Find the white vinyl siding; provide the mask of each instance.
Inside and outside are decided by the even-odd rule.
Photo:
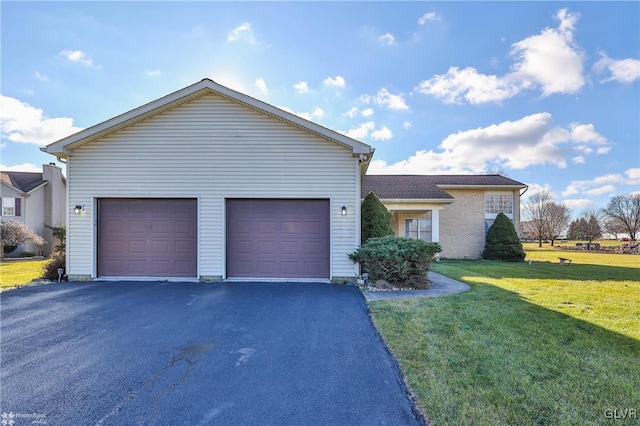
[[[225,276],[225,198],[310,198],[330,200],[331,245],[331,276],[355,276],[356,267],[346,256],[355,249],[357,209],[355,203],[360,189],[357,185],[358,166],[350,149],[216,95],[207,95],[76,149],[68,162],[69,196],[68,205],[72,211],[76,204],[85,205],[85,211],[79,215],[70,214],[68,240],[69,274],[95,276],[95,199],[117,197],[198,198],[198,271],[200,276]],[[349,213],[344,217],[340,214],[341,206],[346,206]]]

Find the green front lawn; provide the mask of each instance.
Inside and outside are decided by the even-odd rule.
[[[0,288],[9,288],[28,283],[35,279],[40,278],[43,274],[43,267],[47,262],[47,260],[40,260],[38,261],[30,261],[2,262],[0,264]]]
[[[435,424],[511,424],[631,424],[628,419],[624,421],[607,419],[607,410],[640,409],[640,371],[637,367],[640,354],[640,257],[628,255],[609,255],[594,253],[572,253],[573,265],[560,267],[555,252],[547,253],[543,250],[527,252],[533,264],[480,261],[443,261],[433,265],[435,271],[468,283],[473,288],[465,293],[439,298],[370,302],[374,321],[400,363],[409,383],[428,419]]]

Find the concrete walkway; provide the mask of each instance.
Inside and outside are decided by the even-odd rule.
[[[461,282],[434,272],[430,271],[428,277],[431,282],[431,288],[424,290],[390,291],[367,291],[363,292],[366,301],[415,298],[424,297],[436,297],[450,295],[460,293],[469,290],[470,286]]]

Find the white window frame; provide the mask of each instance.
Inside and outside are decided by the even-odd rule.
[[[418,221],[417,226],[417,239],[427,242],[433,242],[433,214],[432,217],[426,218],[425,217],[405,218],[404,226],[405,228],[405,238],[414,238],[408,236],[409,228],[408,221],[416,220]],[[421,231],[420,221],[430,221],[430,233],[429,231],[430,237],[429,241],[422,239],[420,235]]]
[[[14,197],[2,197],[2,216],[5,217],[15,217],[16,215],[16,202]]]
[[[484,205],[485,215],[485,219],[495,219],[499,213],[502,213],[512,220],[513,220],[514,212],[515,208],[514,201],[514,194],[511,192],[486,192],[485,195],[485,201]],[[496,203],[490,201],[491,197],[510,197],[510,204],[501,200]],[[489,211],[489,207],[491,204],[491,211]],[[495,208],[492,207],[495,205]]]

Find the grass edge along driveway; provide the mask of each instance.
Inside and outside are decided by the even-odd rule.
[[[26,284],[35,279],[40,278],[43,274],[43,266],[50,260],[47,259],[43,260],[7,261],[0,262],[0,289],[5,290]]]
[[[575,264],[565,268],[551,262],[511,263],[480,261],[443,261],[433,267],[435,271],[468,283],[473,289],[462,294],[438,298],[371,302],[370,307],[375,323],[402,367],[409,385],[426,417],[436,425],[479,424],[557,424],[639,424],[639,418],[613,419],[614,410],[620,416],[624,409],[640,411],[640,371],[637,367],[640,351],[638,323],[640,304],[639,268]]]

